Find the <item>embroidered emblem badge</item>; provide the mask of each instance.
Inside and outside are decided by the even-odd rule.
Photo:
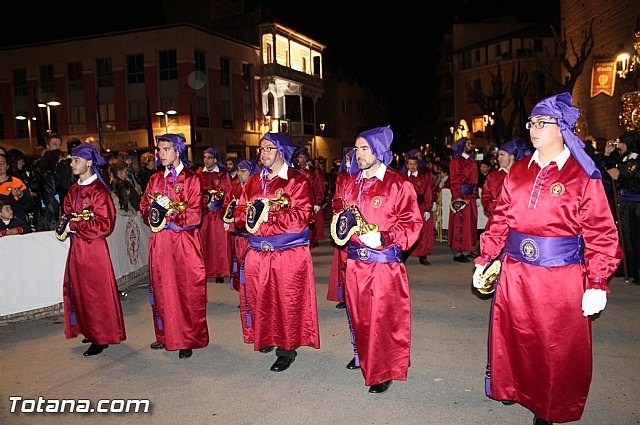
[[[519,248],[522,255],[525,260],[532,262],[538,259],[539,255],[539,248],[537,244],[534,240],[527,238],[522,241]]]
[[[276,190],[275,195],[276,198],[280,198],[283,195],[284,191],[282,188],[280,188]]]
[[[263,252],[272,252],[273,250],[273,246],[270,242],[266,241],[261,241],[260,245]]]
[[[174,185],[174,192],[176,193],[180,193],[182,191],[183,187],[181,184],[178,184]]]
[[[89,206],[90,201],[89,200],[88,198],[84,198],[82,202],[82,208],[84,209]]]
[[[220,179],[216,179],[214,182],[215,186],[219,186],[220,184]]]
[[[550,189],[550,193],[552,197],[558,197],[562,195],[564,193],[565,189],[564,185],[561,183],[555,183],[551,185]]]
[[[358,257],[362,260],[367,260],[369,257],[369,251],[365,248],[358,248]]]
[[[382,202],[381,198],[378,196],[377,196],[373,198],[372,203],[373,208],[379,208]]]

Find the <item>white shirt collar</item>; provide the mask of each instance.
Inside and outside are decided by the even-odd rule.
[[[566,163],[570,155],[570,152],[565,144],[563,150],[563,151],[554,158],[550,160],[547,164],[542,164],[539,158],[539,151],[537,150],[534,152],[529,162],[528,169],[534,161],[542,168],[543,168],[551,162],[555,162],[560,171]]]
[[[216,164],[212,170],[208,170],[206,167],[202,170],[205,172],[219,172],[220,170],[217,164]]]
[[[412,176],[417,177],[418,175],[418,171],[413,171],[415,172],[408,171],[408,175],[409,177]]]
[[[498,170],[501,171],[505,171],[503,172],[508,173],[509,171],[510,170],[504,167],[502,167]]]
[[[464,159],[469,159],[471,156],[465,152],[464,153],[463,151],[462,156]]]
[[[182,162],[180,162],[178,166],[175,167],[176,173],[176,175],[179,175],[182,170],[183,170],[184,166]],[[165,167],[164,178],[167,178],[170,173],[171,175],[171,172],[168,167],[166,169]]]
[[[283,162],[283,164],[279,171],[278,170],[277,176],[283,179],[288,180],[288,171],[289,167],[286,162]]]
[[[84,185],[88,185],[92,183],[98,178],[97,174],[92,174],[90,177],[83,181],[79,180],[78,179],[78,184],[84,186]]]
[[[364,172],[362,173],[362,177],[365,178],[371,178],[375,177],[379,179],[381,181],[383,181],[385,173],[387,168],[385,164],[383,163],[382,162],[376,171],[373,175],[369,176]]]

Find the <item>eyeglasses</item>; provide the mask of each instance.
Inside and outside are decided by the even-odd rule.
[[[557,125],[559,124],[556,122],[554,122],[539,120],[537,121],[528,121],[525,126],[527,130],[530,130],[533,126],[537,129],[543,129],[546,124]]]
[[[258,152],[265,152],[269,153],[273,150],[274,150],[278,149],[276,147],[266,146],[264,147],[258,147]]]

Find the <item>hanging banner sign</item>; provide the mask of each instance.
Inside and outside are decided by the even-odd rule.
[[[594,60],[593,64],[591,80],[591,98],[592,98],[601,93],[605,94],[609,96],[613,96],[615,87],[615,78],[616,74],[615,61]]]

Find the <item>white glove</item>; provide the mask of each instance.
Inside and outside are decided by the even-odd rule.
[[[170,198],[165,195],[159,194],[161,195],[158,195],[156,199],[155,198],[156,203],[166,209],[169,209],[170,201],[171,201]]]
[[[437,210],[437,204],[435,203],[434,202],[431,210],[432,212],[436,212]]]
[[[269,198],[261,198],[259,199],[263,202],[266,213],[265,211],[264,215],[264,222],[268,222],[269,213],[270,207]]]
[[[223,227],[225,231],[229,231],[230,227],[229,223],[225,223],[227,222],[223,223]]]
[[[318,205],[314,205],[313,210],[316,215],[321,209],[321,206]]]
[[[359,236],[360,241],[367,246],[374,249],[381,246],[382,245],[381,240],[381,233],[379,232],[370,232]]]
[[[430,220],[429,219],[431,215],[430,212],[426,211],[425,211],[423,215],[423,217],[424,221]]]
[[[606,291],[599,289],[588,289],[583,293],[582,304],[583,316],[586,317],[598,313],[604,309],[606,305],[607,299],[607,295]]]
[[[475,269],[472,280],[474,288],[481,288],[484,284],[481,279],[481,276],[484,271],[487,265],[483,265],[475,264],[476,269]]]

